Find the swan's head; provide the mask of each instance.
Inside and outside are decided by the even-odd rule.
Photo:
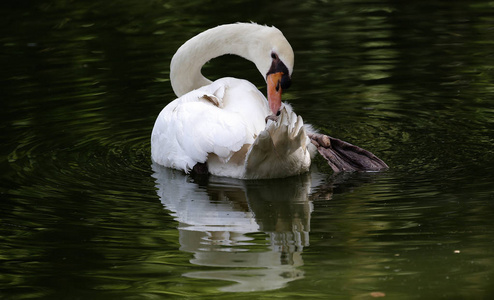
[[[281,97],[282,91],[288,88],[291,84],[291,76],[293,71],[294,61],[294,54],[291,46],[284,36],[281,31],[274,27],[263,27],[262,39],[263,41],[260,47],[256,47],[256,54],[253,59],[259,71],[265,76],[267,84],[267,93],[269,105],[271,110],[274,115],[277,115],[281,106]]]
[[[288,68],[276,52],[272,52],[271,56],[272,58],[272,63],[270,68],[266,76],[267,84],[267,90],[268,102],[271,110],[274,115],[278,115],[280,110],[281,104],[281,97],[282,91],[290,87],[291,83],[291,73]]]
[[[179,97],[192,90],[211,83],[208,79],[203,76],[200,71],[203,65],[211,59],[226,54],[235,54],[254,62],[257,68],[266,80],[268,87],[268,100],[272,113],[276,116],[281,106],[281,95],[283,90],[289,87],[294,63],[294,54],[292,48],[280,30],[274,27],[265,26],[252,23],[236,23],[232,24],[221,25],[203,32],[192,38],[181,46],[173,57],[170,66],[170,78],[174,92]]]

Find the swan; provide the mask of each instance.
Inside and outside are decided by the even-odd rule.
[[[200,33],[183,44],[173,56],[170,66],[170,79],[173,90],[178,98],[166,105],[156,119],[151,136],[151,156],[153,161],[160,165],[190,173],[207,174],[244,179],[257,179],[286,177],[304,173],[309,170],[312,157],[319,151],[335,171],[345,171],[353,165],[361,163],[350,154],[357,152],[366,157],[365,161],[379,159],[367,151],[342,141],[317,133],[309,126],[304,124],[303,119],[294,113],[291,106],[281,101],[282,92],[290,86],[294,63],[294,55],[291,45],[278,28],[251,23],[237,23],[218,26]],[[222,78],[212,82],[201,74],[201,67],[210,60],[224,54],[234,54],[253,62],[267,83],[267,98],[251,83],[245,80],[230,77]],[[332,148],[335,141],[339,146],[340,152]]]

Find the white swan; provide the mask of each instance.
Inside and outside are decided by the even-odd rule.
[[[171,84],[178,98],[167,105],[158,116],[153,129],[151,139],[151,158],[158,164],[187,172],[210,173],[214,175],[246,179],[286,177],[307,172],[311,163],[311,155],[320,152],[335,172],[344,171],[374,171],[387,168],[386,164],[370,152],[345,142],[313,132],[309,127],[304,126],[302,118],[294,113],[290,106],[281,102],[282,91],[290,86],[294,62],[293,50],[283,34],[276,28],[250,23],[238,23],[215,27],[197,35],[181,46],[172,59],[170,69]],[[224,78],[211,82],[201,74],[201,67],[211,59],[226,54],[236,54],[253,62],[266,81],[268,99],[249,81],[232,78]]]
[[[309,150],[310,140],[307,136],[301,117],[294,114],[290,106],[281,104],[281,91],[289,86],[294,62],[293,50],[279,29],[251,23],[239,23],[215,27],[199,34],[188,41],[180,47],[172,59],[170,74],[172,87],[178,98],[167,105],[158,116],[153,129],[151,140],[152,160],[161,165],[189,172],[196,166],[204,166],[207,162],[207,170],[214,175],[238,178],[268,178],[285,177],[303,173],[308,171],[311,161]],[[201,68],[208,60],[226,54],[235,54],[254,62],[260,72],[266,79],[268,87],[268,101],[253,84],[245,80],[230,78],[224,78],[211,82],[201,74]]]

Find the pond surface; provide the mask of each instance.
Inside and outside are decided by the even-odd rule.
[[[84,1],[44,0],[40,1],[2,1],[0,13],[0,175],[0,298],[5,299],[269,299],[276,298],[317,299],[421,299],[456,298],[486,299],[494,295],[494,6],[490,1],[414,1],[401,4],[391,1],[219,1]],[[390,171],[334,175],[319,160],[308,175],[277,180],[244,181],[213,177],[207,182],[197,182],[184,174],[153,165],[150,158],[150,134],[157,114],[174,97],[169,81],[169,62],[176,49],[190,37],[212,26],[240,21],[251,21],[278,26],[292,45],[296,55],[292,86],[283,96],[302,117],[322,132],[368,149],[386,161]],[[211,61],[203,70],[211,79],[232,76],[250,79],[265,93],[265,84],[253,64],[232,56]]]

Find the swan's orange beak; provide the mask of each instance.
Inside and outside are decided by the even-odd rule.
[[[277,115],[278,111],[280,110],[281,104],[281,97],[282,93],[281,80],[284,72],[278,72],[276,73],[272,73],[267,76],[267,89],[268,103],[273,115]]]

